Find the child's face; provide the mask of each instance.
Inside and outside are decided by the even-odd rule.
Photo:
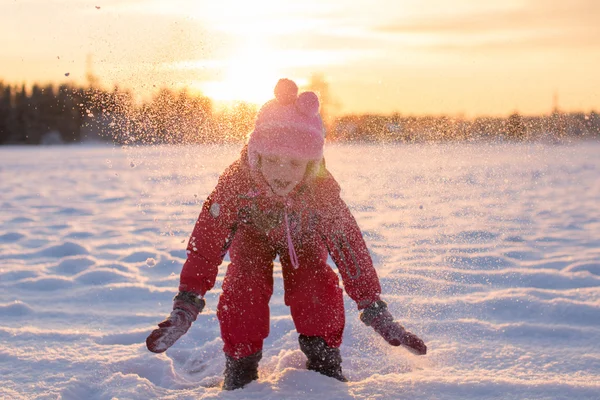
[[[284,156],[268,155],[263,155],[261,158],[260,171],[270,187],[275,194],[281,196],[285,196],[291,192],[303,179],[307,169],[308,161]]]

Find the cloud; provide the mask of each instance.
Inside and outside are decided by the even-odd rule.
[[[431,43],[432,47],[463,47],[467,48],[482,47],[549,47],[570,45],[579,47],[586,46],[596,46],[600,44],[600,28],[598,22],[600,18],[600,2],[587,0],[576,0],[572,2],[549,0],[530,0],[524,7],[501,10],[479,10],[471,12],[464,12],[458,15],[426,15],[392,23],[375,26],[372,31],[398,37],[414,36],[419,37],[435,37],[439,39]]]
[[[373,37],[373,35],[361,35],[356,33],[328,31],[330,32],[314,32],[310,35],[279,35],[272,40],[273,44],[280,48],[287,48],[310,49],[322,51],[339,51],[343,50],[348,51],[368,51],[376,47],[381,42],[380,38]]]

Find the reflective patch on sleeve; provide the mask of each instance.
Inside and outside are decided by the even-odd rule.
[[[339,254],[343,264],[345,264],[346,272],[350,278],[354,280],[360,277],[361,273],[361,267],[357,259],[355,252],[348,239],[344,231],[338,231],[334,233],[334,242],[338,248]],[[355,269],[355,275],[350,270],[349,264],[344,253],[344,250],[348,250],[350,256]]]
[[[210,206],[209,210],[210,214],[215,218],[217,218],[220,214],[220,206],[218,203],[214,203]]]

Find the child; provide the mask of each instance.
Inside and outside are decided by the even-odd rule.
[[[275,89],[276,98],[266,103],[259,111],[254,129],[239,159],[224,172],[217,185],[204,204],[187,247],[188,256],[180,276],[179,292],[174,299],[173,311],[146,340],[148,350],[157,353],[164,352],[188,330],[204,307],[204,294],[213,287],[223,256],[229,251],[231,261],[222,285],[222,291],[217,308],[226,359],[223,389],[230,390],[241,388],[258,377],[258,364],[262,356],[263,341],[269,334],[269,301],[273,291],[273,261],[279,254],[282,270],[285,294],[284,299],[290,310],[299,338],[300,349],[307,355],[307,369],[347,382],[342,372],[340,350],[345,322],[343,298],[337,275],[327,263],[328,253],[336,263],[346,291],[362,312],[360,318],[393,346],[403,345],[417,354],[426,354],[426,347],[423,341],[394,321],[380,295],[380,284],[359,227],[340,196],[340,187],[327,170],[323,158],[324,133],[317,96],[312,92],[299,93],[294,81],[281,79]]]

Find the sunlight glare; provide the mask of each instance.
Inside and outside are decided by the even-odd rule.
[[[255,38],[247,41],[245,45],[240,47],[239,51],[228,60],[226,65],[223,80],[204,82],[200,85],[204,94],[216,101],[229,102],[242,101],[257,104],[261,104],[273,97],[273,89],[275,84],[280,77],[280,71],[278,71],[277,53],[267,46],[264,41]]]

